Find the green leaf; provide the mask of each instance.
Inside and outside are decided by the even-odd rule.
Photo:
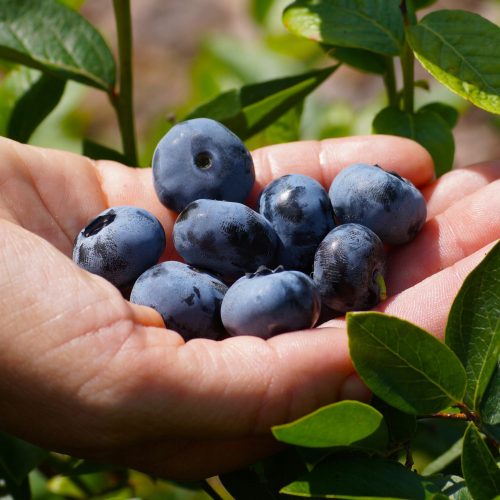
[[[462,459],[462,470],[469,490],[475,500],[491,500],[499,494],[500,490],[500,469],[495,460],[476,427],[471,423],[468,427],[464,435]]]
[[[481,427],[484,432],[498,442],[500,442],[500,358],[482,399],[479,411],[481,422]]]
[[[409,442],[413,437],[416,431],[417,425],[416,415],[403,412],[387,404],[387,403],[376,396],[373,396],[371,404],[382,414],[387,425],[389,433],[390,449],[395,448]]]
[[[298,141],[300,137],[301,121],[303,109],[303,101],[282,115],[270,125],[254,136],[250,139],[246,141],[246,147],[250,150],[256,149],[264,146],[288,142]]]
[[[14,437],[8,434],[0,432],[0,467],[4,469],[8,475],[16,484],[21,485],[30,471],[36,467],[48,457],[49,452],[20,439]]]
[[[274,500],[275,497],[268,488],[266,484],[262,483],[257,473],[249,468],[244,469],[220,475],[219,478],[225,488],[233,498],[240,500],[253,500],[257,499],[268,500]]]
[[[424,476],[428,476],[436,473],[441,471],[452,463],[461,456],[463,445],[463,440],[464,439],[460,438],[447,450],[427,465],[421,473]]]
[[[75,80],[108,91],[115,85],[115,65],[113,57],[103,38],[89,22],[74,10],[54,0],[15,0],[0,0],[0,57],[51,73],[57,76]]]
[[[272,7],[276,0],[251,0],[250,5],[251,13],[253,18],[260,24],[264,23]]]
[[[312,71],[301,75],[277,79],[259,83],[246,85],[241,88],[222,93],[211,101],[195,109],[184,119],[189,119],[197,117],[206,117],[214,119],[224,124],[243,140],[245,140],[266,128],[292,108],[301,103],[304,98],[315,89],[339,67],[335,66],[324,69]]]
[[[420,477],[397,462],[374,457],[369,458],[361,456],[337,455],[328,458],[321,462],[310,472],[282,489],[281,493],[297,496],[320,498],[367,499],[377,498],[392,499],[419,499],[430,498],[426,493],[429,484],[432,491],[437,492],[437,488],[426,479]]]
[[[119,162],[126,165],[128,164],[127,158],[121,153],[115,150],[101,144],[95,142],[89,139],[84,139],[82,145],[82,153],[83,155],[96,160],[110,160]]]
[[[431,498],[432,500],[441,498],[440,494],[445,500],[473,500],[468,490],[464,479],[455,475],[436,475],[434,476],[428,476],[426,479],[431,483],[427,483],[427,489],[432,490],[431,484],[435,486],[439,492],[434,494]]]
[[[9,71],[3,79],[0,85],[0,135],[7,136],[7,130],[12,112],[15,107],[18,100],[28,91],[41,75],[39,71],[28,68],[24,66],[16,66]]]
[[[17,102],[11,113],[10,119],[7,130],[7,136],[20,142],[27,142],[32,134],[45,118],[50,114],[60,101],[64,92],[66,81],[47,74],[42,74],[37,80]]]
[[[472,409],[477,410],[487,386],[498,362],[500,354],[500,243],[497,243],[478,266],[468,275],[454,301],[450,311],[446,328],[445,342],[456,354],[466,368],[467,378],[467,387],[465,397],[465,403]]]
[[[459,117],[459,113],[457,109],[451,106],[441,102],[433,102],[425,105],[420,108],[418,112],[430,111],[442,117],[448,125],[451,130],[456,126]]]
[[[363,49],[385,55],[398,56],[401,50],[404,36],[403,21],[399,7],[399,0],[298,0],[287,7],[283,14],[283,21],[288,30],[294,34],[331,45]]]
[[[362,49],[331,46],[325,45],[324,48],[329,56],[339,61],[357,69],[370,73],[383,75],[386,71],[387,67],[384,56]]]
[[[453,403],[461,401],[465,390],[465,371],[455,354],[445,345],[430,334],[415,325],[392,316],[373,312],[348,313],[347,320],[350,354],[357,372],[370,389],[379,397],[391,405],[407,413],[424,415],[439,411]]]
[[[413,0],[413,4],[415,9],[421,9],[429,6],[435,3],[438,0]]]
[[[273,427],[272,431],[277,440],[287,443],[300,446],[318,448],[324,448],[344,446],[351,446],[378,451],[386,451],[388,443],[388,434],[387,427],[381,413],[369,405],[355,401],[341,401],[321,408],[310,414],[298,419],[293,422]]]
[[[418,60],[435,78],[452,91],[460,95],[477,106],[493,113],[500,113],[500,28],[493,23],[474,13],[460,10],[440,10],[428,14],[416,25],[410,27],[407,32],[408,41]]]
[[[453,135],[447,122],[439,115],[434,112],[423,110],[414,114],[403,111],[393,107],[387,107],[380,111],[375,117],[373,121],[373,132],[381,134],[390,134],[409,138],[414,140],[427,149],[431,156],[434,162],[437,176],[441,176],[452,168],[454,156],[455,148]]]

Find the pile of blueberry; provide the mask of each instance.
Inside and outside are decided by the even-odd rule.
[[[131,302],[152,307],[161,314],[167,327],[177,331],[187,340],[199,337],[215,339],[239,335],[252,335],[267,338],[281,333],[314,327],[322,309],[340,313],[371,308],[385,298],[385,245],[402,245],[415,237],[427,217],[424,198],[411,182],[376,165],[352,164],[335,176],[328,192],[315,179],[299,174],[285,175],[271,182],[260,194],[256,211],[244,204],[253,187],[255,179],[252,157],[240,139],[219,122],[202,118],[178,123],[158,143],[153,159],[153,183],[160,201],[167,207],[179,212],[173,231],[173,244],[184,262],[170,261],[158,263],[166,245],[165,233],[159,221],[146,210],[131,206],[115,206],[101,213],[80,232],[75,241],[73,260],[84,269],[104,277],[121,290],[129,289]]]

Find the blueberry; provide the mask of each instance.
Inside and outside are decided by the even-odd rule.
[[[220,308],[227,286],[213,276],[180,262],[174,261],[167,261],[150,268],[139,277],[133,286],[130,299],[131,302],[151,307],[160,313],[167,327],[178,332],[186,341],[195,338],[201,338],[218,339],[225,334],[220,317]]]
[[[154,152],[152,164],[154,186],[160,200],[166,207],[180,212],[191,202],[201,198],[223,200],[243,203],[253,187],[255,176],[252,158],[249,152],[241,140],[221,123],[207,118],[197,118],[178,123],[160,140]]]
[[[384,243],[395,244],[403,244],[413,239],[424,224],[426,217],[426,204],[422,195],[411,182],[395,173],[386,171],[376,165],[359,164],[351,165],[340,172],[335,178],[331,185],[329,193],[337,224],[342,224],[350,222],[362,224],[371,229],[379,236]]]
[[[383,279],[386,259],[383,244],[376,234],[368,228],[358,224],[348,223],[337,227],[330,231],[320,244],[315,256],[314,263],[313,279],[319,290],[324,304],[335,311],[344,312],[355,310],[365,310],[373,307],[381,300],[385,299],[385,285]]]
[[[314,326],[319,316],[321,307],[321,298],[312,280],[305,274],[298,271],[287,271],[281,266],[272,271],[264,267],[259,268],[255,273],[248,274],[236,281],[228,290],[222,303],[221,313],[222,321],[229,334],[233,336],[244,335],[251,335],[263,338],[268,338],[281,333],[310,328]]]
[[[178,252],[188,264],[205,269],[220,275],[230,282],[248,272],[252,272],[262,265],[268,266],[273,264],[278,241],[278,237],[270,224],[264,217],[243,204],[231,202],[201,199],[189,204],[179,215],[174,225],[173,234],[174,245]]]
[[[73,259],[79,266],[92,273],[102,276],[119,288],[129,286],[147,269],[157,263],[166,246],[166,238],[162,225],[156,217],[144,209],[132,206],[115,206],[102,212],[85,227],[76,237],[73,252]]]
[[[288,269],[293,269],[309,273],[311,272],[315,252],[319,244],[324,237],[334,226],[333,212],[327,192],[320,183],[308,176],[297,174],[291,174],[280,177],[268,184],[261,194],[259,202],[259,212],[268,219],[278,235],[280,240],[277,256],[277,262]]]

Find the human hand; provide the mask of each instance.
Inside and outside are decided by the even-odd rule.
[[[74,237],[89,220],[110,205],[137,204],[157,215],[169,235],[176,215],[160,205],[152,188],[150,171],[127,168],[111,162],[96,162],[65,152],[39,149],[0,138],[0,428],[51,449],[124,465],[162,476],[187,479],[205,477],[251,463],[278,448],[268,430],[273,425],[294,419],[320,406],[341,399],[369,399],[369,393],[356,377],[348,354],[346,330],[339,319],[310,331],[279,335],[267,341],[253,337],[230,338],[220,342],[198,339],[185,343],[177,333],[165,330],[160,316],[151,309],[131,304],[108,282],[77,267],[70,259]],[[488,163],[450,173],[432,184],[433,167],[429,156],[419,145],[401,138],[370,136],[273,146],[254,152],[258,181],[252,197],[273,178],[289,172],[301,172],[318,179],[327,187],[340,168],[356,161],[381,164],[386,169],[395,170],[421,187],[428,201],[429,221],[414,242],[390,252],[387,281],[390,298],[378,308],[407,319],[442,337],[448,309],[466,274],[480,261],[490,244],[500,237],[500,163]],[[175,257],[170,240],[164,258]]]

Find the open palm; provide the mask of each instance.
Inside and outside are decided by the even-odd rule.
[[[269,427],[300,416],[324,404],[343,398],[368,399],[368,392],[355,375],[348,353],[346,332],[342,320],[334,320],[312,330],[281,335],[266,341],[252,337],[231,338],[218,342],[198,338],[185,344],[180,335],[164,328],[161,318],[154,310],[128,303],[111,284],[78,268],[70,259],[74,237],[89,220],[110,205],[137,205],[155,213],[170,236],[176,214],[162,207],[155,196],[149,169],[133,169],[111,162],[95,162],[74,154],[31,147],[0,138],[0,428],[51,449],[120,464],[167,477],[200,478],[248,464],[273,451],[278,446],[270,436]],[[340,168],[357,161],[377,163],[410,179],[421,188],[428,202],[429,220],[413,242],[390,252],[387,279],[389,298],[378,309],[414,322],[442,337],[448,309],[466,274],[477,264],[500,235],[500,163],[491,162],[452,172],[433,182],[433,165],[426,151],[409,140],[381,135],[272,146],[253,152],[258,180],[252,197],[273,178],[296,171],[316,178],[327,188]],[[164,258],[176,258],[170,240]]]

